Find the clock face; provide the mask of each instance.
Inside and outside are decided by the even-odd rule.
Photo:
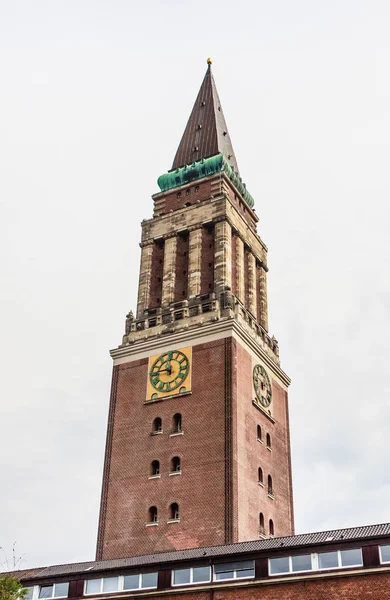
[[[256,395],[257,399],[263,407],[267,408],[271,404],[272,398],[272,389],[269,377],[267,373],[262,365],[257,364],[254,368],[253,373],[253,381]]]
[[[151,385],[157,392],[165,394],[173,391],[182,386],[188,375],[190,366],[189,359],[181,350],[171,350],[157,357],[152,364],[149,373],[149,380]]]

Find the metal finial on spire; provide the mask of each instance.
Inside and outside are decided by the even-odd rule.
[[[212,63],[212,60],[209,56],[207,59],[207,63],[210,67]]]

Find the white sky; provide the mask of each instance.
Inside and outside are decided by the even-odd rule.
[[[389,209],[390,119],[390,3],[378,0],[273,0],[228,0],[211,2],[109,0],[1,0],[0,7],[0,207],[1,328],[0,429],[0,544],[10,556],[13,541],[19,554],[26,554],[24,567],[92,559],[94,555],[112,363],[107,350],[120,344],[126,311],[135,307],[139,256],[140,220],[151,215],[157,177],[169,168],[206,69],[207,55],[214,58],[213,70],[241,172],[253,197],[260,220],[259,233],[269,247],[270,331],[279,339],[283,369],[293,378],[290,400],[296,523],[297,532],[390,521],[389,363],[390,357]]]

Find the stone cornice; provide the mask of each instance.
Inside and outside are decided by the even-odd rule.
[[[152,238],[151,240],[143,241],[145,242],[140,242],[139,245],[142,248],[144,248],[148,246],[152,246],[154,242],[154,241]]]
[[[172,332],[163,335],[155,336],[150,331],[150,337],[135,341],[135,343],[119,347],[110,351],[111,357],[115,360],[134,357],[134,359],[140,354],[149,355],[163,346],[175,346],[179,345],[183,346],[187,343],[195,344],[197,339],[213,335],[217,335],[220,337],[227,337],[231,335],[235,335],[240,339],[254,352],[259,356],[264,363],[280,380],[287,388],[290,384],[291,380],[288,376],[270,356],[265,351],[248,333],[240,324],[236,319],[231,318],[207,323],[190,328]]]

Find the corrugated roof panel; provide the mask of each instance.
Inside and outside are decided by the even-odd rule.
[[[293,536],[249,541],[232,544],[158,553],[150,555],[124,558],[102,561],[95,561],[52,566],[46,568],[31,570],[34,574],[20,576],[24,580],[36,578],[51,577],[69,574],[83,573],[90,575],[95,572],[132,567],[147,567],[158,564],[209,557],[220,557],[246,553],[314,545],[328,541],[344,541],[384,536],[390,536],[390,523],[374,525],[300,534]]]

